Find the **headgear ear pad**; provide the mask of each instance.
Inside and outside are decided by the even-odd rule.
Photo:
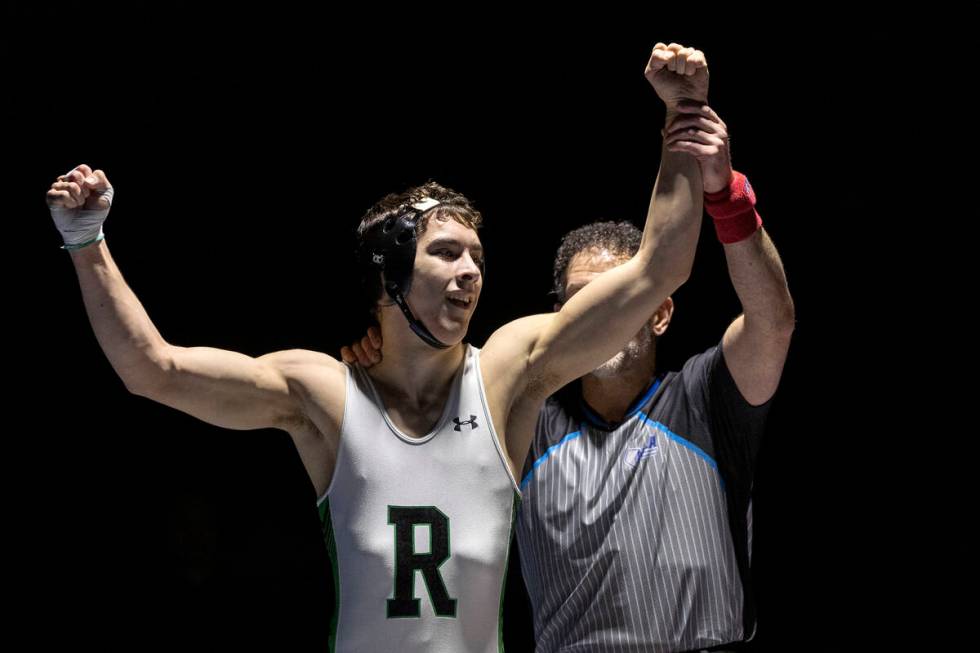
[[[446,348],[450,346],[435,338],[422,323],[412,313],[405,299],[411,286],[417,246],[416,228],[419,220],[426,210],[440,204],[437,200],[427,198],[404,208],[373,225],[362,238],[359,258],[364,268],[364,281],[367,286],[377,288],[369,280],[380,271],[383,275],[385,292],[399,306],[413,331],[426,343],[437,348]],[[480,264],[481,276],[485,268],[482,260]]]
[[[372,262],[376,269],[384,271],[384,288],[388,295],[394,299],[395,294],[400,292],[403,297],[408,294],[411,284],[417,247],[416,226],[422,211],[412,209],[394,216],[390,216],[381,222],[378,235],[372,247]]]
[[[439,204],[439,200],[425,198],[418,202],[400,207],[395,213],[373,225],[362,238],[359,256],[365,277],[376,275],[378,271],[384,272],[384,290],[394,301],[398,292],[403,298],[410,289],[417,245],[416,231],[418,223],[425,211]],[[371,282],[367,286],[377,288]]]

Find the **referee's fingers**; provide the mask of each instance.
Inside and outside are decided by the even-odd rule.
[[[340,351],[341,355],[341,359],[345,362],[351,364],[357,362],[356,357],[349,346],[343,346]]]

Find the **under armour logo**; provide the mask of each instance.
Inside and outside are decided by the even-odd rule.
[[[372,257],[373,263],[377,265],[384,265],[385,256],[382,254],[375,253]]]
[[[466,425],[471,425],[471,430],[475,430],[478,426],[476,422],[476,416],[471,414],[469,420],[465,421],[461,421],[458,417],[452,419],[455,425],[454,430],[458,432],[461,431],[461,426]]]

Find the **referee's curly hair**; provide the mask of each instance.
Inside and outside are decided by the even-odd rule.
[[[615,256],[632,257],[638,251],[642,238],[642,232],[634,225],[627,221],[616,222],[610,221],[602,221],[588,224],[573,230],[564,236],[557,251],[553,268],[553,276],[554,284],[552,292],[559,304],[564,304],[567,299],[565,292],[567,267],[574,256],[583,251],[596,250],[606,250]]]

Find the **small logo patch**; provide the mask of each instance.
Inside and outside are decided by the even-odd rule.
[[[628,467],[634,467],[639,464],[642,460],[655,454],[657,450],[657,435],[650,435],[645,445],[641,448],[634,447],[628,448],[624,456],[624,461]]]
[[[476,416],[471,414],[469,420],[462,421],[457,417],[452,419],[455,425],[454,430],[458,432],[461,431],[461,426],[466,425],[470,425],[472,431],[479,427],[476,421]]]

